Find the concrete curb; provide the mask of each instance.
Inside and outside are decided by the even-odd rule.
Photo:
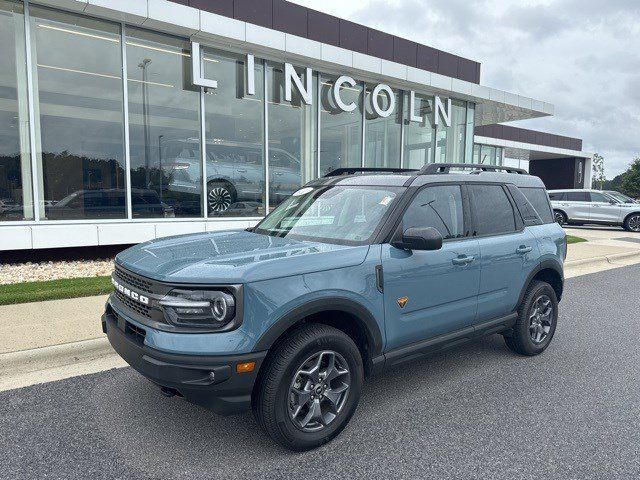
[[[77,364],[117,355],[109,343],[106,337],[76,342],[8,353],[0,354],[0,376],[27,373],[52,368]]]
[[[611,264],[618,260],[622,260],[636,257],[640,258],[640,251],[634,251],[632,252],[626,252],[608,255],[606,256],[593,257],[584,259],[569,261],[565,262],[565,267],[568,268],[580,266],[587,266],[596,265],[600,263],[604,263]]]

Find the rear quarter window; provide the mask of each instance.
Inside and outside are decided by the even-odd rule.
[[[545,188],[528,188],[524,187],[519,189],[533,207],[544,224],[545,223],[553,223],[554,221],[553,215]]]

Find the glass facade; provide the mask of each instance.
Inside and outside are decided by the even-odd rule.
[[[502,147],[499,147],[488,145],[475,144],[473,148],[473,162],[471,163],[478,164],[495,165],[499,166],[503,165],[503,151]]]
[[[31,167],[29,151],[29,124],[28,117],[25,45],[23,8],[21,4],[0,0],[0,44],[3,50],[0,59],[0,221],[33,220],[33,205],[31,183]]]
[[[467,162],[486,154],[488,163],[502,161],[499,151],[473,151],[474,104],[451,98],[451,125],[434,121],[435,97],[416,92],[412,113],[421,120],[411,121],[409,92],[391,84],[387,90],[374,82],[312,71],[310,80],[303,65],[293,66],[301,85],[310,90],[306,99],[293,80],[289,101],[284,61],[254,58],[252,72],[247,72],[247,53],[202,47],[200,76],[217,82],[217,88],[204,88],[193,84],[190,39],[44,7],[30,6],[26,16],[22,2],[0,0],[0,40],[3,46],[0,69],[0,222],[15,221],[104,220],[194,218],[259,218],[307,182],[340,167],[394,167],[417,168],[432,162]]]

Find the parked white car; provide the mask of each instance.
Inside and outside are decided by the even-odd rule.
[[[548,192],[556,221],[561,225],[568,224],[578,225],[585,224],[616,225],[622,226],[626,231],[640,232],[640,204],[622,202],[610,194],[596,190],[577,189],[573,190],[552,190]]]

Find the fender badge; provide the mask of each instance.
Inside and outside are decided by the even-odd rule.
[[[404,308],[408,301],[408,297],[399,297],[396,302],[400,308]]]

